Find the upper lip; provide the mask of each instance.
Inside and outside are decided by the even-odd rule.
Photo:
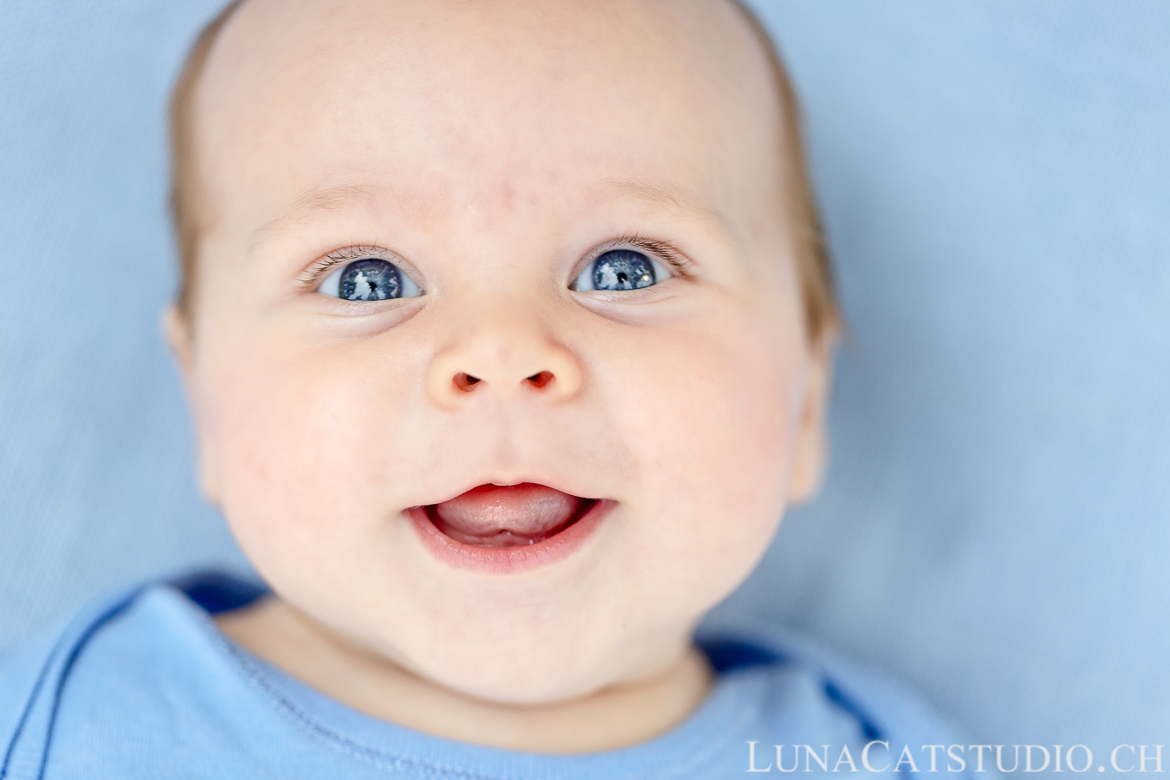
[[[421,507],[428,506],[433,506],[455,498],[475,488],[487,485],[506,486],[513,486],[523,484],[534,484],[548,487],[576,498],[588,500],[599,500],[605,497],[576,491],[555,480],[551,480],[546,477],[535,476],[519,477],[510,475],[505,478],[490,478],[473,481],[435,501],[427,501],[412,505]]]

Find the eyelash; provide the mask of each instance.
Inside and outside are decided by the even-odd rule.
[[[390,262],[395,262],[397,258],[385,250],[375,246],[367,245],[357,245],[333,251],[316,261],[298,277],[298,283],[307,288],[312,286],[324,276],[328,271],[336,266],[361,259],[371,258],[384,259]]]
[[[377,257],[383,260],[390,260],[386,255],[386,250],[377,247],[359,246],[334,250],[314,263],[297,277],[297,282],[304,288],[310,288],[324,276],[327,270],[343,263],[349,263],[367,257]]]
[[[588,261],[580,265],[578,273],[586,268],[600,257],[607,252],[624,247],[630,247],[653,255],[667,264],[681,277],[686,278],[692,276],[692,263],[685,255],[672,245],[664,242],[638,235],[628,235],[605,243],[590,253]]]
[[[671,267],[681,277],[685,278],[691,276],[691,263],[681,252],[671,245],[664,242],[637,235],[628,235],[607,242],[590,253],[590,259],[580,267],[585,268],[606,252],[623,246],[627,246],[653,254]],[[301,286],[308,288],[325,276],[327,271],[339,265],[365,258],[374,257],[391,261],[392,254],[379,247],[370,245],[357,245],[333,251],[316,261],[299,276],[297,281]]]

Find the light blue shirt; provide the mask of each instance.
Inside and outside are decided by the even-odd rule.
[[[217,630],[210,615],[243,605],[263,592],[260,588],[213,573],[170,584],[149,584],[95,603],[55,633],[0,657],[0,777],[6,780],[84,778],[88,780],[175,777],[204,778],[396,778],[486,780],[660,778],[700,779],[766,775],[793,769],[867,775],[867,765],[885,778],[932,772],[955,778],[976,770],[975,755],[915,697],[796,638],[768,631],[703,636],[699,640],[719,674],[710,696],[685,722],[662,737],[625,749],[575,756],[542,755],[475,746],[430,736],[369,717],[328,698],[240,648]],[[994,769],[994,756],[984,756],[984,777]],[[965,773],[956,773],[959,763],[946,750],[964,758]]]

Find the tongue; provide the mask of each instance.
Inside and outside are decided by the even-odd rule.
[[[433,517],[442,531],[458,541],[479,546],[497,547],[532,544],[560,530],[577,512],[579,499],[543,485],[525,483],[520,485],[506,487],[491,485],[477,487],[453,499],[435,505]]]

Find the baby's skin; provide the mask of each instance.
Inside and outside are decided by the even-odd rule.
[[[718,0],[248,0],[223,29],[195,94],[195,147],[204,223],[192,308],[167,315],[169,336],[184,373],[197,426],[202,484],[274,595],[218,622],[242,646],[324,693],[373,716],[451,739],[530,751],[572,753],[617,748],[661,735],[693,712],[712,685],[712,673],[691,639],[697,620],[742,581],[764,553],[787,506],[813,493],[823,465],[827,345],[809,342],[794,258],[780,108],[766,55],[737,7]]]

